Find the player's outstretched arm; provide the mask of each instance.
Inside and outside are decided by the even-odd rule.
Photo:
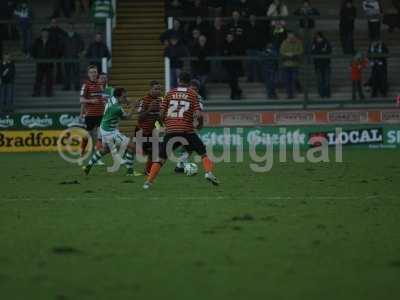
[[[122,118],[125,119],[129,119],[134,115],[136,111],[134,107],[130,108],[127,112],[123,111],[122,114]]]

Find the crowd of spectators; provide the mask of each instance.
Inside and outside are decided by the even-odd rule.
[[[239,85],[239,77],[245,76],[248,82],[265,82],[267,97],[271,99],[277,99],[277,87],[283,84],[288,99],[294,98],[302,89],[299,78],[299,70],[304,62],[313,63],[318,92],[321,98],[331,98],[331,64],[332,44],[323,32],[318,29],[318,18],[320,11],[312,5],[312,0],[299,1],[299,7],[290,7],[282,0],[170,0],[167,7],[168,15],[174,17],[173,28],[161,33],[160,40],[165,46],[164,56],[169,57],[171,62],[171,85],[176,87],[176,79],[184,66],[184,61],[188,60],[193,77],[197,78],[201,83],[201,95],[207,98],[206,87],[208,81],[229,83],[231,99],[241,99],[242,91]],[[363,13],[359,13],[353,0],[343,0],[338,10],[340,43],[343,53],[354,57],[349,64],[349,73],[353,81],[353,100],[359,95],[362,100],[364,96],[362,89],[364,85],[371,86],[371,97],[386,96],[388,91],[386,58],[373,56],[389,54],[387,47],[381,39],[381,25],[383,17],[383,10],[379,0],[362,0]],[[367,18],[370,47],[362,51],[355,49],[354,42],[355,21],[357,17]],[[359,75],[366,67],[371,67],[371,76],[363,86]],[[399,9],[397,17],[400,17],[400,0],[393,0],[393,5]],[[308,58],[309,55],[315,55],[314,59]],[[273,18],[268,21],[265,17]]]
[[[3,52],[3,42],[9,40],[19,40],[21,52],[26,59],[36,59],[36,74],[32,97],[41,96],[44,82],[44,95],[51,98],[54,93],[54,84],[63,85],[63,90],[80,89],[80,73],[81,67],[79,62],[84,58],[88,64],[96,64],[101,71],[101,59],[105,57],[110,58],[110,53],[103,39],[102,31],[106,18],[114,16],[111,0],[54,0],[52,14],[47,17],[50,21],[48,26],[44,26],[35,38],[33,27],[34,22],[43,23],[44,19],[36,20],[30,1],[22,0],[18,1],[12,0],[0,1],[0,107],[2,111],[12,111],[14,90],[15,66],[10,53]],[[86,17],[91,16],[94,24],[94,40],[86,47],[81,35],[76,31],[75,20],[81,16]],[[63,18],[63,25],[59,25],[59,17]]]
[[[48,98],[53,96],[53,82],[55,78],[55,84],[63,84],[63,90],[70,90],[72,85],[77,92],[80,86],[80,77],[76,75],[80,73],[80,62],[81,58],[85,57],[88,64],[96,64],[101,71],[101,59],[104,57],[110,58],[110,53],[107,46],[104,42],[102,33],[98,32],[95,34],[94,39],[85,50],[84,42],[79,33],[76,32],[74,23],[68,23],[65,29],[60,27],[57,22],[57,19],[53,18],[50,26],[41,30],[41,35],[34,41],[31,53],[33,58],[37,60],[37,70],[33,95],[31,96],[36,97],[40,96],[43,83],[45,80],[45,94]],[[51,60],[59,60],[55,63]]]

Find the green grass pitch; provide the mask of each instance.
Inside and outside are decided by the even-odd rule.
[[[346,148],[343,155],[344,163],[298,164],[292,162],[275,165],[270,173],[256,174],[249,169],[248,164],[221,163],[216,166],[216,174],[222,183],[220,187],[213,187],[201,176],[191,177],[173,174],[173,164],[165,166],[152,190],[142,191],[143,177],[126,178],[123,171],[110,175],[99,166],[86,178],[77,166],[66,163],[55,154],[0,154],[0,299],[61,300],[80,299],[194,299],[350,299],[398,299],[400,293],[400,156],[397,150],[374,150]]]

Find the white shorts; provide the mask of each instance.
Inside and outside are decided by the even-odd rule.
[[[129,141],[129,138],[124,135],[117,130],[110,131],[106,131],[100,128],[100,132],[102,141],[102,144],[109,147],[116,146],[118,147],[124,144],[128,145]]]

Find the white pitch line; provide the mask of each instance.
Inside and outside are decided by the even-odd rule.
[[[370,199],[397,198],[393,196],[393,197],[374,195],[367,196],[249,196],[253,200],[319,200],[349,200]],[[25,201],[76,201],[95,200],[99,200],[97,197],[94,196],[90,197],[82,197],[50,198],[7,198],[0,200],[0,204],[8,202]],[[218,196],[214,197],[206,196],[200,196],[192,197],[184,196],[182,197],[176,196],[177,199],[182,200],[215,200],[244,199],[239,195],[237,196]],[[110,199],[119,200],[136,200],[135,196],[130,197],[126,196],[114,196]],[[165,200],[165,197],[152,197],[150,194],[146,196],[147,200]]]

